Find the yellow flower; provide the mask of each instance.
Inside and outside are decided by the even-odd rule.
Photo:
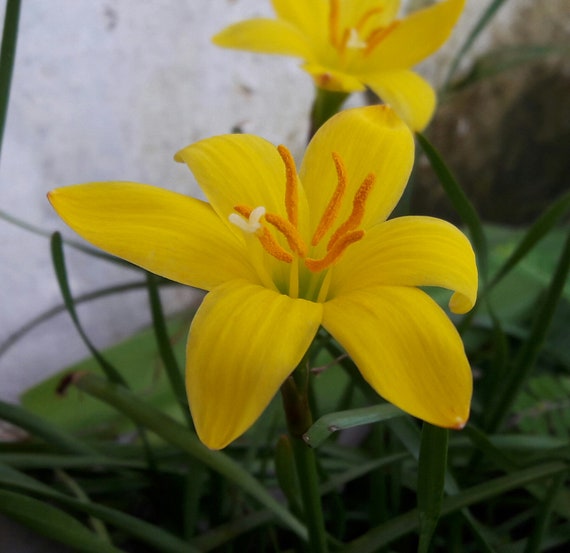
[[[399,0],[271,0],[278,19],[257,18],[232,25],[213,38],[214,43],[220,46],[273,54],[294,56],[304,60],[303,68],[312,76],[317,88],[350,93],[368,87],[387,103],[415,130],[423,130],[430,121],[436,102],[434,90],[424,79],[409,69],[438,49],[447,39],[463,8],[465,0],[446,0],[428,8],[418,11],[403,19],[395,19],[401,5]]]
[[[192,323],[188,339],[186,377],[189,402],[199,437],[210,448],[223,448],[250,427],[306,353],[321,324],[345,348],[365,378],[380,395],[415,416],[444,427],[462,427],[468,418],[472,386],[471,372],[460,337],[445,313],[419,286],[440,286],[454,291],[449,306],[455,313],[464,313],[474,305],[477,289],[477,272],[472,248],[464,235],[452,225],[436,218],[412,216],[386,220],[403,192],[413,161],[413,135],[387,105],[347,110],[330,119],[312,139],[298,173],[289,150],[252,135],[225,135],[202,140],[181,150],[174,159],[188,164],[210,203],[148,185],[120,182],[84,184],[56,189],[48,195],[53,206],[68,225],[93,244],[174,281],[209,291]]]

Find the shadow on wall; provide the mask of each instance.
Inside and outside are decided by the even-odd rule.
[[[428,136],[438,149],[482,217],[484,221],[514,225],[522,225],[535,220],[553,200],[569,189],[570,159],[568,148],[570,141],[570,74],[567,64],[543,62],[530,65],[475,83],[452,95],[441,105],[435,119],[427,131]],[[457,216],[443,192],[426,159],[420,155],[415,176],[415,186],[412,204],[412,212],[440,216],[457,223]]]

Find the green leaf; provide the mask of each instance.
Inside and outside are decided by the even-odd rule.
[[[443,497],[447,460],[447,455],[449,431],[423,422],[418,470],[417,498],[420,524],[420,537],[418,553],[427,553],[429,546],[440,516]]]
[[[469,231],[473,242],[474,249],[476,253],[480,275],[485,281],[487,274],[488,255],[487,248],[487,242],[480,219],[473,205],[467,197],[464,192],[437,150],[423,134],[417,132],[416,135],[420,144],[449,199]]]
[[[106,375],[110,380],[125,385],[126,383],[124,379],[114,366],[105,359],[99,352],[92,343],[85,332],[79,320],[69,286],[66,269],[61,236],[57,231],[52,237],[51,244],[52,260],[58,282],[64,301],[66,307],[71,317],[72,321],[83,341]]]
[[[530,333],[521,348],[503,388],[500,400],[494,409],[490,409],[488,415],[486,429],[493,433],[495,429],[499,427],[511,409],[514,401],[530,375],[545,339],[556,308],[564,289],[570,269],[570,230],[560,256],[558,264],[552,278],[544,300],[541,304],[533,321]]]
[[[450,69],[446,78],[444,88],[448,86],[449,83],[455,74],[462,60],[473,44],[481,32],[482,32],[492,19],[501,6],[504,4],[505,0],[492,0],[489,4],[466,38],[450,65]]]
[[[1,152],[5,125],[11,85],[11,81],[13,69],[18,31],[20,11],[21,4],[20,0],[7,0],[6,6],[2,39],[0,54],[0,154]]]
[[[205,447],[199,440],[196,435],[170,418],[137,397],[124,388],[115,384],[107,382],[93,374],[83,374],[74,380],[74,384],[81,390],[112,406],[138,424],[147,428],[158,435],[164,440],[190,455],[225,477],[273,512],[276,518],[303,539],[307,539],[306,529],[286,508],[272,497],[267,491],[253,476],[225,454],[219,451],[213,451]]]
[[[404,416],[404,412],[392,404],[381,404],[375,406],[342,411],[325,415],[317,420],[307,431],[303,437],[304,441],[313,448],[315,448],[322,444],[327,438],[335,432],[341,430],[387,420],[397,417]]]
[[[18,493],[0,489],[0,512],[26,526],[37,533],[71,547],[74,551],[86,553],[119,553],[123,551],[100,539],[74,518],[58,508],[33,498]]]

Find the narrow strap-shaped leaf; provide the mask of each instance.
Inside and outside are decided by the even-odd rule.
[[[370,407],[360,408],[332,413],[319,418],[309,429],[303,436],[305,442],[312,447],[315,448],[322,444],[330,435],[337,431],[350,428],[383,421],[402,416],[405,414],[402,410],[391,404],[383,404]]]
[[[263,486],[249,473],[224,453],[210,450],[201,443],[195,434],[172,419],[135,396],[123,387],[114,384],[92,374],[83,373],[74,380],[75,385],[86,393],[93,396],[110,405],[136,422],[154,432],[164,440],[188,454],[224,476],[273,512],[274,516],[290,529],[302,538],[307,539],[307,530],[286,508],[267,492]]]
[[[504,278],[535,246],[544,237],[555,227],[570,208],[570,192],[568,192],[553,204],[535,221],[522,238],[514,250],[495,274],[488,284],[485,290],[485,295]]]
[[[7,0],[6,6],[0,55],[0,154],[2,149],[3,138],[10,92],[12,75],[14,62],[19,23],[20,10],[21,4],[20,0]]]
[[[533,321],[530,333],[524,342],[511,370],[510,375],[506,380],[502,396],[495,409],[489,411],[486,427],[487,431],[493,433],[502,423],[511,408],[514,401],[530,375],[545,339],[552,319],[565,285],[570,269],[570,229],[560,256],[558,263],[544,298]]]
[[[77,331],[85,344],[102,369],[109,380],[120,384],[127,385],[124,379],[114,366],[107,361],[95,347],[90,340],[84,330],[81,324],[76,311],[74,301],[69,286],[62,243],[61,233],[55,232],[52,237],[51,244],[52,261],[62,296],[67,310]]]
[[[119,553],[123,551],[99,539],[76,519],[63,511],[47,503],[19,493],[0,489],[0,512],[15,520],[41,535],[59,542],[70,547],[75,551],[83,553]]]
[[[186,393],[185,385],[181,370],[179,366],[172,347],[168,333],[157,283],[157,279],[152,273],[147,273],[147,287],[152,316],[153,327],[161,359],[163,363],[173,394],[177,401],[184,417],[189,427],[193,429],[193,422],[190,413]]]
[[[8,403],[0,400],[0,419],[7,421],[23,429],[34,437],[39,438],[56,447],[63,451],[76,454],[94,456],[92,455],[100,456],[97,451],[72,435],[60,429],[22,407],[18,405]]]
[[[479,35],[485,28],[502,5],[504,4],[505,0],[491,0],[488,6],[469,34],[455,56],[450,65],[449,71],[445,81],[444,88],[449,83],[455,74],[464,56],[469,50]]]
[[[535,526],[533,532],[529,537],[525,548],[524,553],[539,553],[541,550],[541,545],[548,526],[548,522],[554,506],[556,498],[564,484],[567,474],[561,473],[553,477],[545,497],[541,505],[538,516],[535,520]]]
[[[429,546],[440,516],[443,497],[447,460],[449,431],[424,422],[422,431],[418,470],[417,498],[420,526],[420,535],[418,553],[427,553]]]
[[[464,192],[437,150],[423,134],[417,132],[416,135],[420,144],[450,201],[469,230],[477,256],[479,271],[484,281],[487,275],[488,257],[488,251],[487,242],[480,219],[473,205],[467,197]]]
[[[197,553],[195,549],[186,542],[161,528],[118,510],[95,503],[82,501],[57,491],[27,475],[8,466],[0,464],[0,486],[22,493],[31,494],[67,507],[68,509],[94,516],[124,531],[142,541],[155,547],[163,553]],[[95,535],[90,533],[85,529],[91,535],[90,540],[98,544],[100,540],[95,539]],[[78,521],[74,518],[69,516],[72,524]],[[31,526],[31,528],[41,533],[42,531]],[[3,508],[0,504],[0,513]],[[4,492],[0,488],[0,493]]]
[[[542,464],[514,472],[508,475],[496,478],[464,490],[453,496],[448,496],[443,499],[441,512],[442,516],[449,514],[508,492],[556,475],[567,472],[567,464],[560,462]],[[374,528],[350,543],[343,549],[343,553],[374,553],[391,542],[417,529],[419,524],[419,518],[417,509],[413,509]]]

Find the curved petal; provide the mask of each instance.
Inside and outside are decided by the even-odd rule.
[[[221,449],[245,432],[261,414],[286,378],[296,367],[306,352],[318,329],[322,318],[322,305],[288,297],[243,281],[232,281],[215,289],[206,296],[192,323],[187,348],[186,382],[191,411],[198,435],[204,444],[213,449]]]
[[[390,105],[394,110],[409,126],[413,131],[421,131],[427,126],[431,119],[436,106],[436,95],[430,84],[417,74],[408,70],[389,71],[363,76],[362,80],[386,103]]]
[[[308,59],[312,59],[312,51],[308,40],[296,27],[285,21],[261,18],[257,18],[240,22],[229,26],[213,37],[212,42],[220,47],[232,48],[262,53],[286,55]]]
[[[361,290],[340,296],[324,304],[323,325],[343,346],[354,361],[365,379],[382,397],[414,416],[438,426],[453,428],[462,428],[468,419],[472,387],[472,375],[459,334],[444,312],[423,292],[415,288],[391,287],[379,287],[373,290]]]
[[[447,222],[436,218],[419,216],[410,216],[390,220],[369,230],[364,240],[353,245],[348,249],[333,271],[330,293],[330,297],[344,294],[352,290],[375,287],[380,285],[395,286],[436,286],[455,291],[450,301],[450,309],[456,313],[465,313],[475,305],[478,285],[478,276],[474,253],[470,243],[464,234],[454,226]]]
[[[245,134],[234,134],[208,138],[190,145],[178,152],[175,156],[176,161],[185,162],[193,173],[198,183],[215,210],[229,226],[228,215],[234,212],[234,206],[242,204],[251,207],[264,206],[268,212],[276,213],[286,218],[285,197],[286,172],[284,163],[279,154],[276,147],[269,142],[256,136]]]
[[[445,0],[427,8],[415,12],[403,19],[398,21],[398,25],[383,39],[361,63],[363,69],[366,65],[372,71],[407,69],[415,65],[432,54],[446,41],[463,10],[465,0]]]
[[[375,106],[345,110],[328,120],[317,132],[309,144],[299,172],[300,177],[304,185],[310,208],[313,228],[317,225],[337,185],[338,179],[332,157],[333,152],[339,155],[346,169],[347,187],[340,211],[331,231],[343,223],[350,213],[355,193],[370,172],[376,176],[375,183],[366,203],[364,217],[360,226],[366,228],[386,219],[400,198],[412,168],[414,153],[413,137],[410,131],[388,106]]]
[[[226,281],[240,278],[259,282],[248,261],[244,243],[226,228],[208,204],[186,196],[148,185],[122,182],[106,182],[71,186],[53,190],[48,195],[49,200],[62,219],[81,236],[99,248],[167,278],[188,285],[207,290]]]
[[[310,39],[317,41],[321,41],[325,38],[329,28],[328,17],[329,19],[329,6],[330,2],[327,0],[312,0],[308,3],[307,0],[272,0],[273,7],[276,13],[279,18],[288,22],[297,28]]]

